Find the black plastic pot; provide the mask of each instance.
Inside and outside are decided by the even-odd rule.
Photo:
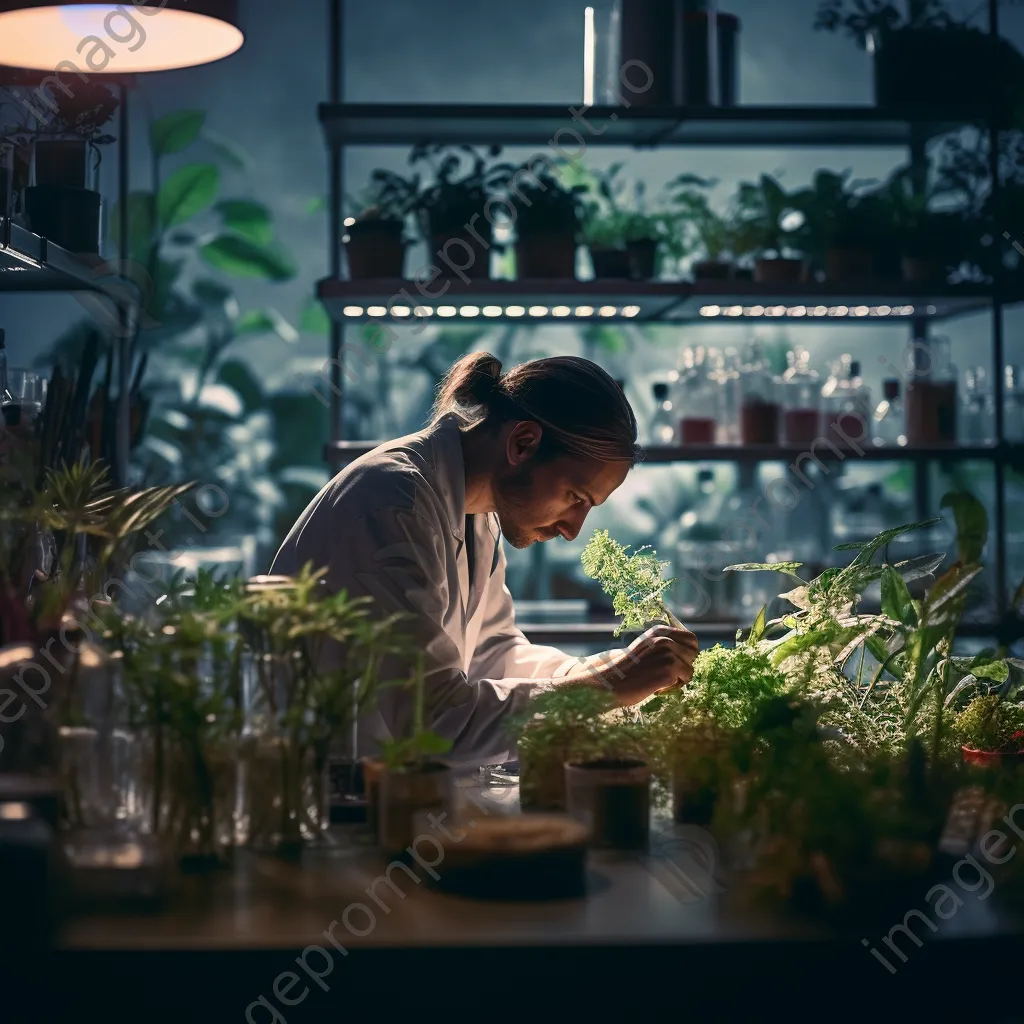
[[[729,262],[717,260],[704,260],[695,262],[692,266],[692,273],[695,280],[724,280],[732,277],[733,267]]]
[[[41,186],[60,186],[72,188],[85,188],[87,184],[88,144],[83,138],[71,140],[38,140],[35,144],[35,184]]]
[[[826,248],[825,255],[825,277],[828,282],[870,281],[878,277],[875,266],[874,252],[869,246],[853,245],[837,245]]]
[[[515,245],[518,280],[547,279],[575,280],[577,242],[571,234],[526,234],[520,236]]]
[[[590,251],[595,279],[629,279],[631,275],[631,265],[628,251],[624,249],[619,249],[591,246]]]
[[[569,763],[565,765],[568,813],[591,829],[591,841],[596,846],[631,850],[644,849],[648,843],[650,810],[650,770],[644,761],[628,759],[604,759],[585,762]]]
[[[490,255],[490,244],[487,240],[483,230],[477,230],[481,238],[485,238],[484,244],[470,233],[450,235],[434,234],[430,241],[429,262],[439,268],[443,278],[458,278],[465,277],[474,280],[485,280],[489,279]]]
[[[371,279],[399,279],[403,277],[405,248],[403,237],[403,224],[397,221],[379,220],[358,221],[347,228],[349,240],[346,244],[350,279],[354,280]]]
[[[72,253],[81,254],[99,254],[101,195],[97,192],[82,188],[34,185],[25,189],[25,206],[29,229]]]
[[[878,106],[940,109],[947,106],[959,108],[989,104],[995,94],[1003,100],[1024,89],[1024,55],[1005,39],[993,40],[987,33],[974,29],[899,29],[881,35],[875,55],[874,68],[875,101]]]
[[[629,260],[631,277],[636,280],[647,281],[653,280],[657,273],[657,253],[659,242],[654,239],[639,239],[627,242],[626,247]]]

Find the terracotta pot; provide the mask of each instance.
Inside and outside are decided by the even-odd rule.
[[[646,848],[649,834],[650,810],[650,769],[644,761],[631,759],[602,759],[564,764],[568,813],[591,829],[593,846],[633,850]]]
[[[1014,752],[982,751],[962,745],[962,755],[964,763],[976,766],[990,768],[1009,768],[1024,764],[1024,751]]]
[[[351,225],[347,230],[349,240],[346,244],[350,280],[378,279],[402,279],[404,270],[405,244],[403,240],[403,225],[398,221],[370,220]]]
[[[430,243],[429,263],[439,268],[444,278],[467,278],[471,280],[488,280],[490,272],[490,245],[483,230],[477,229],[484,242],[470,234],[447,235],[433,234]]]
[[[733,267],[729,262],[717,260],[696,261],[691,267],[694,280],[724,280],[730,278]]]
[[[538,279],[550,279],[575,280],[575,271],[577,243],[571,235],[559,234],[533,234],[520,237],[516,243],[517,278],[521,280]]]
[[[870,248],[837,246],[828,248],[825,253],[825,278],[831,282],[858,281],[873,280],[876,276],[874,254]]]
[[[631,267],[629,253],[624,249],[619,249],[591,246],[590,251],[595,279],[629,279],[631,275]]]
[[[803,259],[778,258],[772,259],[760,258],[755,261],[754,274],[754,280],[763,283],[784,284],[801,282],[805,279],[806,265]]]
[[[657,252],[659,244],[656,239],[640,239],[626,243],[626,248],[629,260],[631,276],[636,280],[649,281],[655,278],[657,273]]]

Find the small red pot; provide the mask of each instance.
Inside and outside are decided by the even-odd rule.
[[[962,754],[964,763],[982,767],[1000,768],[1024,764],[1024,751],[1011,752],[983,751],[962,745]]]

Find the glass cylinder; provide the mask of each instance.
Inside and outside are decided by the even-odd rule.
[[[947,338],[937,336],[920,345],[918,365],[908,380],[905,391],[906,431],[909,445],[955,444],[957,437],[957,382],[956,371],[950,359],[950,345]]]
[[[823,425],[826,438],[832,443],[845,447],[869,442],[872,434],[872,411],[869,390],[864,384],[860,374],[860,363],[845,353],[833,368],[833,372],[822,391],[824,410]]]
[[[1003,400],[1004,414],[1003,432],[1004,440],[1015,443],[1024,441],[1024,384],[1022,380],[1019,367],[1012,365],[1007,365],[1004,369],[1004,396]]]
[[[722,415],[722,396],[720,384],[710,375],[706,351],[702,348],[684,350],[682,365],[679,372],[676,407],[679,417],[679,440],[682,445],[712,445],[716,443],[718,430]]]
[[[960,442],[971,445],[989,445],[994,439],[994,399],[988,384],[988,376],[984,367],[971,367],[964,371],[959,430]]]
[[[671,445],[675,440],[677,427],[675,408],[670,396],[670,389],[668,383],[658,382],[653,385],[653,396],[655,408],[649,433],[651,445]]]
[[[740,439],[742,444],[778,444],[780,440],[781,410],[777,382],[766,361],[762,359],[759,349],[755,346],[751,349],[749,360],[740,370],[741,407],[740,412]]]
[[[623,91],[619,78],[621,63],[621,38],[622,0],[592,0],[584,7],[584,44],[583,65],[584,69],[583,102],[585,106],[620,105]]]
[[[819,436],[821,428],[821,383],[819,375],[810,367],[810,354],[805,350],[790,354],[790,364],[783,376],[782,395],[784,414],[783,434],[786,444],[811,444]]]

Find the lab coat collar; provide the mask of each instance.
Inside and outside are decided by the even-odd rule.
[[[458,417],[449,413],[429,429],[431,458],[438,490],[443,500],[451,533],[460,543],[464,542],[465,516],[465,469]]]

